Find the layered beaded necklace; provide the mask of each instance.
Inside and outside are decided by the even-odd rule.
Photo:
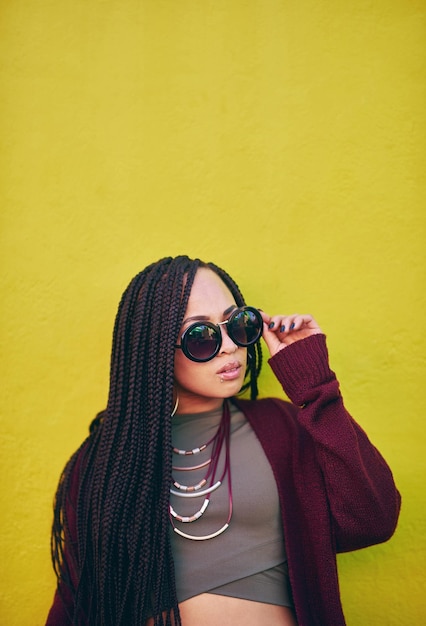
[[[190,498],[205,497],[204,502],[200,509],[190,516],[178,515],[170,503],[169,510],[170,519],[174,532],[185,538],[198,541],[211,539],[221,534],[228,528],[232,515],[233,504],[230,459],[230,414],[228,402],[224,400],[222,417],[216,433],[211,439],[202,445],[191,450],[184,450],[173,447],[173,454],[183,456],[195,456],[206,450],[210,445],[212,448],[210,458],[202,463],[188,467],[177,467],[173,465],[173,470],[186,471],[194,471],[207,467],[205,477],[194,485],[183,485],[173,479],[170,491],[172,495],[184,498]],[[175,526],[174,519],[182,523],[191,523],[201,518],[209,504],[211,494],[222,485],[225,480],[228,484],[229,504],[228,517],[224,525],[217,531],[208,535],[196,536],[185,533]],[[221,454],[223,447],[225,451],[225,461],[221,476],[217,480],[217,471]]]

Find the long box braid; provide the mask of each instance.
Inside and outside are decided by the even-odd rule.
[[[173,558],[169,538],[169,491],[171,480],[171,415],[173,407],[173,383],[174,351],[196,272],[199,267],[208,267],[218,274],[230,290],[238,307],[246,304],[238,287],[226,272],[213,264],[181,256],[165,258],[148,266],[132,280],[122,296],[115,321],[111,359],[110,384],[107,408],[92,421],[89,436],[67,464],[60,479],[55,499],[51,546],[53,564],[63,593],[71,594],[75,611],[69,617],[72,624],[98,626],[145,626],[147,619],[153,617],[155,626],[177,626],[181,624],[175,586]],[[260,344],[248,347],[247,379],[242,390],[249,388],[252,400],[257,396],[257,379],[262,361]],[[69,492],[77,494],[76,503],[69,503]],[[76,545],[72,544],[71,537],[77,537]]]

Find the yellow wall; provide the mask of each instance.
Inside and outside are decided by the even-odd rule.
[[[1,256],[2,419],[0,623],[9,626],[42,626],[54,589],[49,552],[50,507],[61,467],[85,435],[90,419],[105,404],[111,331],[118,300],[129,279],[147,263],[167,254],[187,253],[223,264],[238,280],[250,303],[269,311],[312,311],[328,333],[333,367],[338,371],[348,407],[389,460],[405,501],[397,535],[389,543],[339,558],[344,606],[349,626],[425,624],[426,614],[424,599],[425,525],[424,280],[424,69],[425,3],[419,0],[299,1],[281,0],[5,0],[1,1],[0,50],[2,61],[0,182],[2,233]],[[263,393],[280,393],[270,375],[264,373]]]

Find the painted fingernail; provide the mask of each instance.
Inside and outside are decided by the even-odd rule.
[[[286,327],[284,326],[286,325],[282,325],[280,329],[281,334],[282,333],[285,332]]]
[[[275,322],[271,322],[268,327],[270,329],[271,329],[275,326]]]
[[[294,329],[295,325],[295,323],[292,323],[290,327],[290,330]]]

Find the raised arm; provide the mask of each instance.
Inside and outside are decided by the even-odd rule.
[[[265,329],[264,337],[272,355],[270,364],[290,400],[299,407],[297,418],[300,425],[305,429],[314,445],[315,454],[324,478],[338,551],[352,550],[387,540],[394,532],[399,514],[400,498],[389,467],[379,452],[371,443],[362,428],[354,421],[345,408],[336,376],[329,366],[325,338],[312,316],[277,316],[270,318],[265,315],[265,321],[268,326],[274,321],[274,327]]]

